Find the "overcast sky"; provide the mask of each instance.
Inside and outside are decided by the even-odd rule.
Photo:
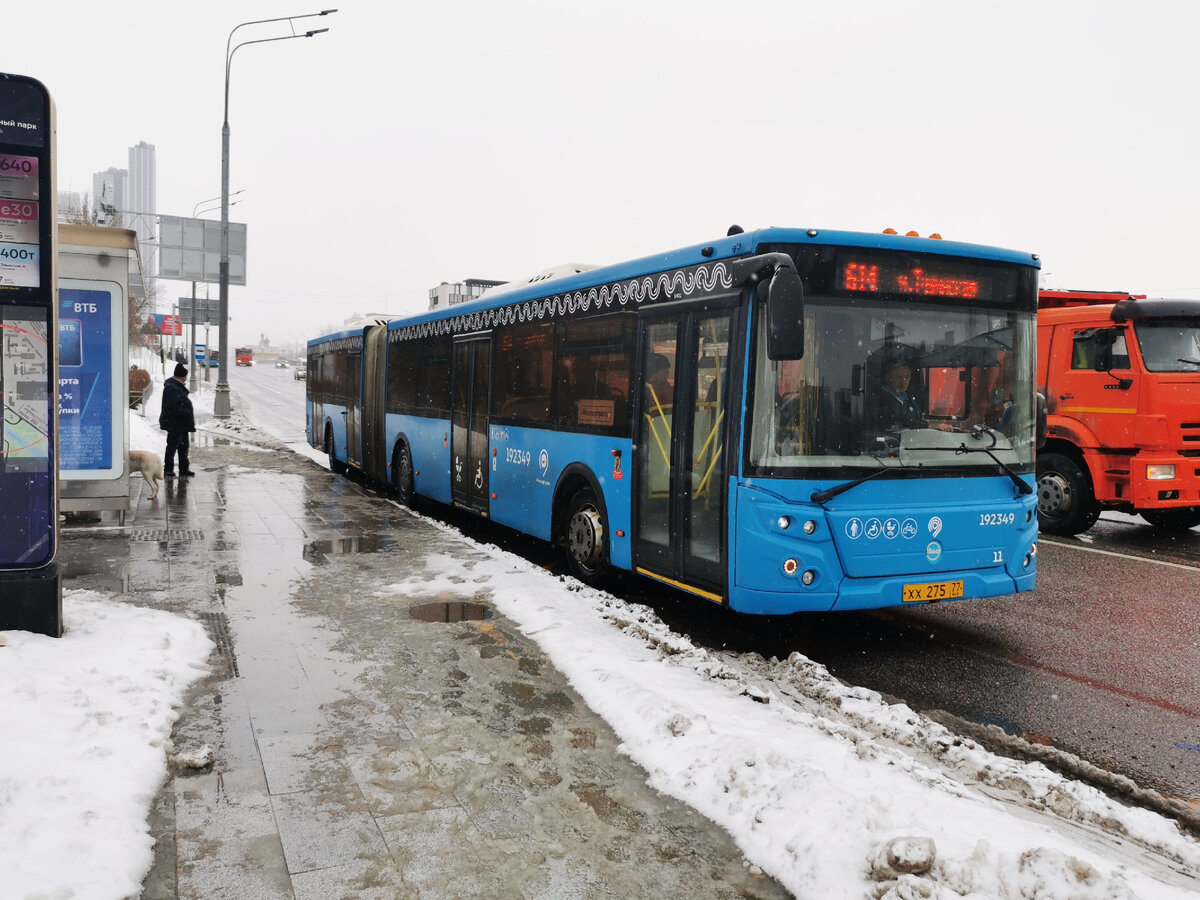
[[[888,227],[1040,253],[1046,286],[1200,296],[1195,250],[1200,241],[1200,187],[1194,44],[1200,9],[1194,2],[1034,2],[729,0],[440,0],[436,2],[328,0],[339,12],[296,25],[331,29],[316,37],[243,47],[234,58],[230,89],[231,191],[245,190],[230,218],[248,225],[248,285],[231,289],[232,342],[307,340],[357,312],[396,315],[423,310],[432,285],[469,278],[519,278],[563,262],[608,263],[712,239],[733,223],[878,231]],[[57,102],[59,188],[90,192],[92,172],[127,165],[128,148],[142,140],[156,145],[158,213],[190,216],[197,203],[219,195],[224,52],[230,30],[242,21],[318,11],[320,3],[192,0],[42,0],[5,8],[2,69],[43,80]],[[290,33],[278,23],[241,28],[235,42]],[[191,290],[188,284],[163,282],[163,305]]]

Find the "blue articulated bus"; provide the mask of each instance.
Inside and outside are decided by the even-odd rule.
[[[392,490],[402,504],[420,498],[460,507],[562,547],[574,575],[599,585],[617,570],[632,571],[744,613],[770,614],[871,608],[1017,593],[1035,587],[1037,525],[1034,480],[1038,407],[1034,391],[1038,257],[1032,254],[913,236],[767,228],[624,263],[501,286],[468,303],[320,337],[308,343],[307,432],[311,445],[324,450],[335,473],[351,468]]]

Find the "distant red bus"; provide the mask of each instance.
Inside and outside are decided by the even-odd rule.
[[[237,366],[253,366],[253,356],[254,352],[252,348],[237,348],[235,351],[235,360]]]

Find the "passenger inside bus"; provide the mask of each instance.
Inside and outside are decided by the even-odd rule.
[[[669,360],[664,354],[654,353],[651,358],[648,367],[646,385],[645,414],[653,416],[670,414],[672,402],[672,388],[669,377],[671,365]]]

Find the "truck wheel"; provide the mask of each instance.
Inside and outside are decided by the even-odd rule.
[[[1138,513],[1155,528],[1167,530],[1185,530],[1190,529],[1200,524],[1200,507],[1185,507],[1181,508],[1150,510],[1142,510]]]
[[[396,450],[393,465],[393,485],[397,501],[404,506],[411,506],[414,493],[414,471],[410,451],[406,443],[401,442]]]
[[[591,488],[583,488],[575,493],[569,502],[564,520],[562,542],[566,550],[567,561],[574,576],[589,586],[603,587],[611,577],[608,549],[607,525]]]
[[[333,434],[331,429],[327,429],[325,435],[324,449],[327,454],[330,470],[335,474],[344,474],[347,470],[347,463],[338,461],[336,457]]]
[[[1089,479],[1076,462],[1066,455],[1054,453],[1046,453],[1037,458],[1037,472],[1039,530],[1050,534],[1073,535],[1087,531],[1099,517],[1100,509],[1095,500]]]

